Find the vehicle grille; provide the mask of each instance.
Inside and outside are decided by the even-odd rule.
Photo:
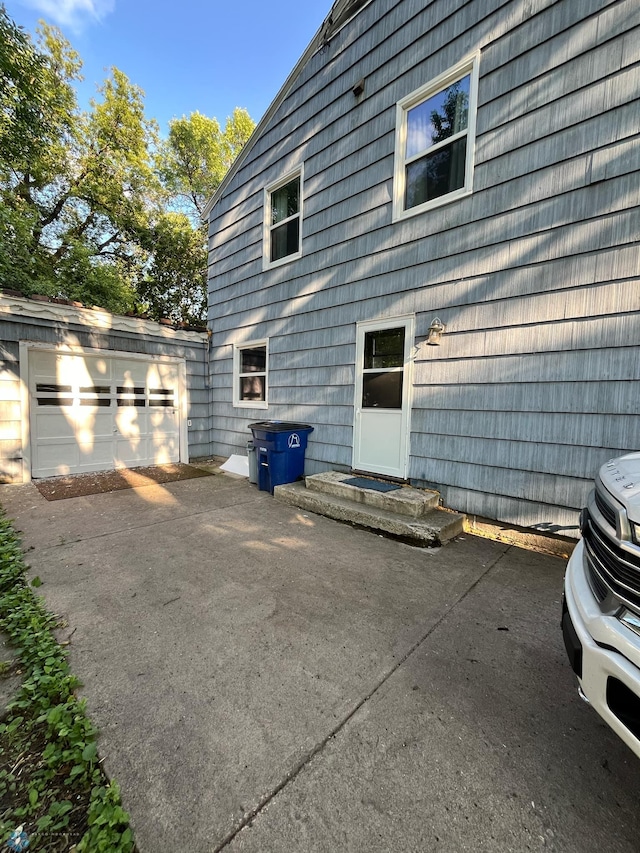
[[[608,593],[608,588],[594,569],[591,560],[587,559],[587,574],[590,585],[596,598],[600,603],[604,601]]]
[[[603,497],[596,488],[595,495],[595,502],[598,509],[602,515],[612,528],[616,532],[616,514],[614,509]]]
[[[586,551],[590,577],[595,594],[602,600],[605,596],[600,597],[604,587],[608,587],[624,602],[631,604],[636,609],[640,609],[640,551],[633,552],[622,548],[618,543],[606,537],[586,510],[583,517],[583,538]]]

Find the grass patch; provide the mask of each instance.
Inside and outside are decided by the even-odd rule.
[[[77,698],[78,681],[70,671],[65,651],[55,639],[56,618],[46,610],[42,599],[36,596],[24,577],[26,569],[19,541],[10,523],[0,507],[0,629],[8,636],[18,655],[18,667],[23,679],[22,687],[8,707],[0,725],[0,844],[3,849],[23,849],[19,845],[7,848],[6,844],[21,826],[29,843],[28,850],[50,853],[133,853],[135,847],[127,813],[122,808],[117,783],[107,780],[99,761],[96,742],[97,732],[86,714],[85,701]]]

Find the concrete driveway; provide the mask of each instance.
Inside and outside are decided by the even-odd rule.
[[[2,487],[0,501],[21,531],[33,573],[40,575],[49,608],[68,618],[71,666],[82,680],[91,715],[101,730],[100,747],[107,771],[119,780],[141,852],[289,851],[637,851],[640,834],[640,763],[578,699],[559,631],[563,561],[469,535],[431,553],[283,506],[244,481],[218,476],[48,503],[32,485]]]

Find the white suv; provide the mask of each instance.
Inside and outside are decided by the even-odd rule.
[[[565,578],[562,620],[564,642],[573,669],[578,678],[580,694],[640,758],[640,453],[634,453],[611,461],[602,466],[581,518],[582,537],[569,560]]]

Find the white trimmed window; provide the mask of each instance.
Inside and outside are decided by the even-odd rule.
[[[265,189],[264,198],[264,220],[263,265],[265,269],[282,264],[300,257],[302,253],[302,196],[303,172],[302,168],[292,173]]]
[[[462,197],[472,192],[478,67],[479,54],[463,61],[399,102],[397,106],[395,171],[394,178],[394,220],[419,213]]]
[[[234,386],[233,405],[237,407],[258,408],[267,408],[268,343],[266,339],[234,346],[234,361],[233,380]]]

